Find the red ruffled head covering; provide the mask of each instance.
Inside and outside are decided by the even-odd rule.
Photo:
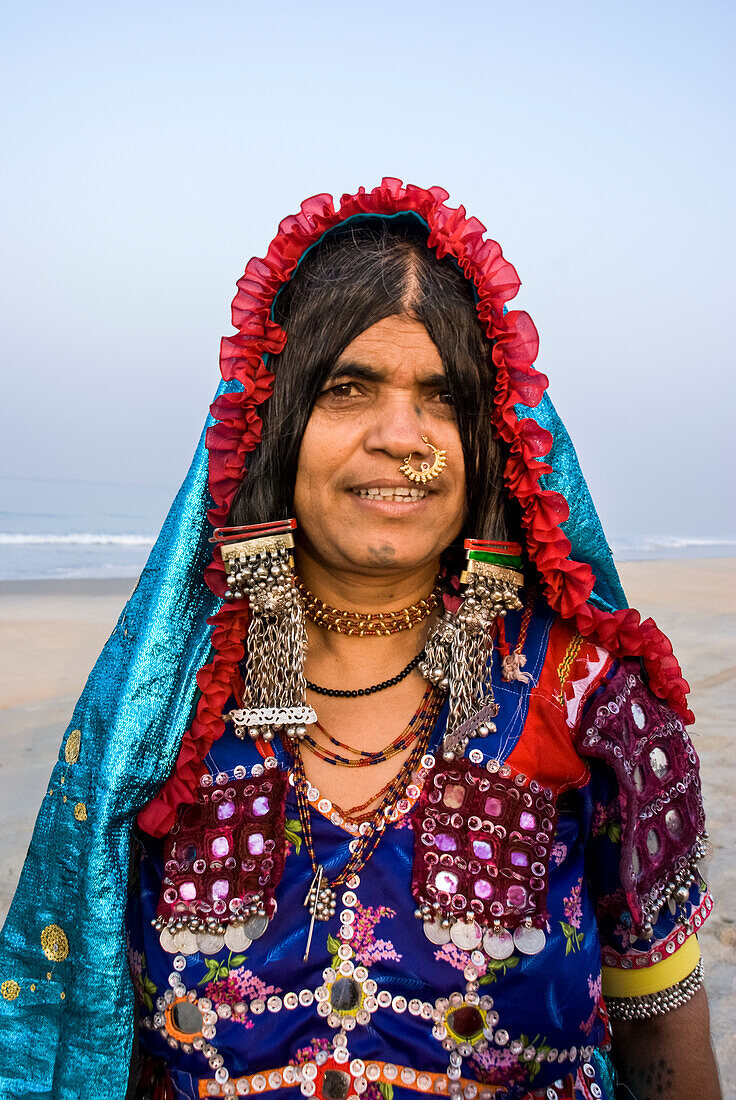
[[[274,375],[267,369],[268,356],[281,352],[287,334],[270,317],[275,298],[309,248],[334,226],[358,215],[388,216],[410,212],[422,218],[429,228],[428,245],[440,257],[451,256],[474,286],[479,318],[492,345],[496,377],[493,423],[509,454],[504,475],[508,492],[519,502],[528,555],[538,571],[549,607],[574,623],[581,634],[608,649],[615,657],[641,657],[652,689],[688,722],[693,720],[685,699],[688,689],[670,643],[651,618],[643,621],[634,609],[603,610],[590,600],[596,579],[591,565],[570,558],[571,545],[562,528],[571,511],[563,494],[542,487],[539,480],[553,468],[543,460],[553,446],[552,434],[531,418],[519,418],[515,406],[537,407],[549,383],[533,366],[538,350],[538,334],[527,312],[505,308],[518,292],[520,279],[496,242],[485,238],[485,226],[460,208],[447,207],[448,193],[437,187],[424,189],[387,177],[375,189],[342,196],[337,209],[331,196],[323,194],[306,199],[298,214],[283,219],[265,257],[250,260],[240,281],[231,312],[237,333],[222,340],[220,363],[223,379],[236,381],[243,389],[219,395],[210,409],[216,423],[208,429],[209,487],[214,505],[208,516],[214,527],[226,522],[236,492],[247,470],[247,456],[260,442],[261,420],[257,409],[271,395]],[[174,822],[178,804],[193,802],[204,756],[224,730],[222,712],[237,683],[247,624],[247,609],[226,602],[211,620],[213,657],[196,676],[201,693],[191,727],[185,732],[174,770],[159,794],[139,815],[139,825],[150,834],[164,835]],[[217,552],[205,575],[211,592],[222,599],[226,590],[224,568]]]

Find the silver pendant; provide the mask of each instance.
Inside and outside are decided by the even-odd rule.
[[[226,930],[224,936],[224,943],[228,950],[237,953],[242,953],[250,947],[253,941],[246,933],[245,929],[243,924],[230,924]]]
[[[697,870],[702,880],[707,886],[709,882],[709,873],[708,866],[713,859],[714,849],[710,840],[705,841],[705,850],[703,855],[697,863]]]
[[[427,921],[423,923],[423,928],[425,936],[433,945],[441,946],[451,941],[450,932],[449,928],[444,926],[438,918],[433,921]]]
[[[216,955],[221,951],[224,945],[224,935],[221,933],[215,933],[206,932],[197,934],[197,945],[200,952],[205,955]]]
[[[304,903],[313,918],[320,921],[327,921],[334,915],[336,906],[336,893],[324,876],[324,868],[320,866],[313,879]]]
[[[176,944],[173,932],[168,927],[164,927],[160,933],[159,939],[162,949],[169,954],[178,954],[178,950]]]
[[[456,921],[451,927],[450,932],[450,937],[455,944],[462,950],[469,951],[475,950],[481,943],[483,938],[483,929],[474,921],[463,921]]]
[[[514,939],[508,930],[500,926],[486,930],[483,939],[483,947],[486,954],[491,958],[498,961],[502,961],[512,955],[514,950]]]
[[[196,953],[198,949],[198,945],[197,936],[187,928],[183,928],[174,935],[174,941],[179,952],[184,955],[191,955]]]
[[[336,907],[336,892],[326,879],[323,866],[319,865],[314,875],[303,904],[307,907],[311,917],[309,926],[307,942],[303,961],[307,961],[313,936],[315,920],[327,921],[334,915]]]
[[[243,929],[246,936],[252,941],[261,937],[265,932],[269,924],[269,918],[264,915],[257,914],[252,916],[244,922]]]
[[[521,925],[514,931],[513,940],[516,947],[522,954],[532,956],[538,954],[542,951],[546,943],[546,934],[542,929],[529,925]]]
[[[165,926],[159,935],[160,943],[163,950],[170,954],[192,955],[198,951],[198,946],[197,937],[187,928],[182,928],[175,931]]]

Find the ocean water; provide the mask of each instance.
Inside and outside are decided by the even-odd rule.
[[[86,578],[137,577],[144,566],[157,534],[178,488],[174,485],[104,484],[92,481],[0,477],[0,580],[29,580],[39,578]]]
[[[0,580],[30,580],[44,578],[135,578],[144,566],[156,536],[179,485],[104,484],[92,481],[0,477]],[[736,556],[736,535],[644,534],[610,538],[615,557],[621,561]]]

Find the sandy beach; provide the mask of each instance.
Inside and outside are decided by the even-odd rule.
[[[736,1062],[736,944],[736,862],[729,840],[736,829],[736,753],[731,746],[727,723],[736,703],[736,559],[624,563],[619,569],[631,604],[654,618],[670,637],[692,688],[691,705],[697,715],[693,738],[701,759],[710,834],[716,850],[710,877],[717,906],[701,937],[718,1059],[723,1072]],[[0,770],[0,920],[4,919],[16,884],[34,820],[74,702],[134,583],[129,580],[0,582],[0,735],[2,747]],[[736,1098],[736,1089],[724,1079],[724,1096]]]

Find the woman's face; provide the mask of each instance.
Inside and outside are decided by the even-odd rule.
[[[462,529],[466,508],[465,475],[462,448],[441,357],[423,325],[404,316],[391,316],[372,325],[347,345],[317,400],[304,433],[299,456],[294,503],[301,541],[311,556],[333,571],[372,574],[405,571],[433,562]],[[423,434],[437,448],[447,451],[446,465],[439,476],[423,486],[409,481],[398,469],[412,451],[414,469],[425,459],[432,461],[432,453],[422,441]]]

